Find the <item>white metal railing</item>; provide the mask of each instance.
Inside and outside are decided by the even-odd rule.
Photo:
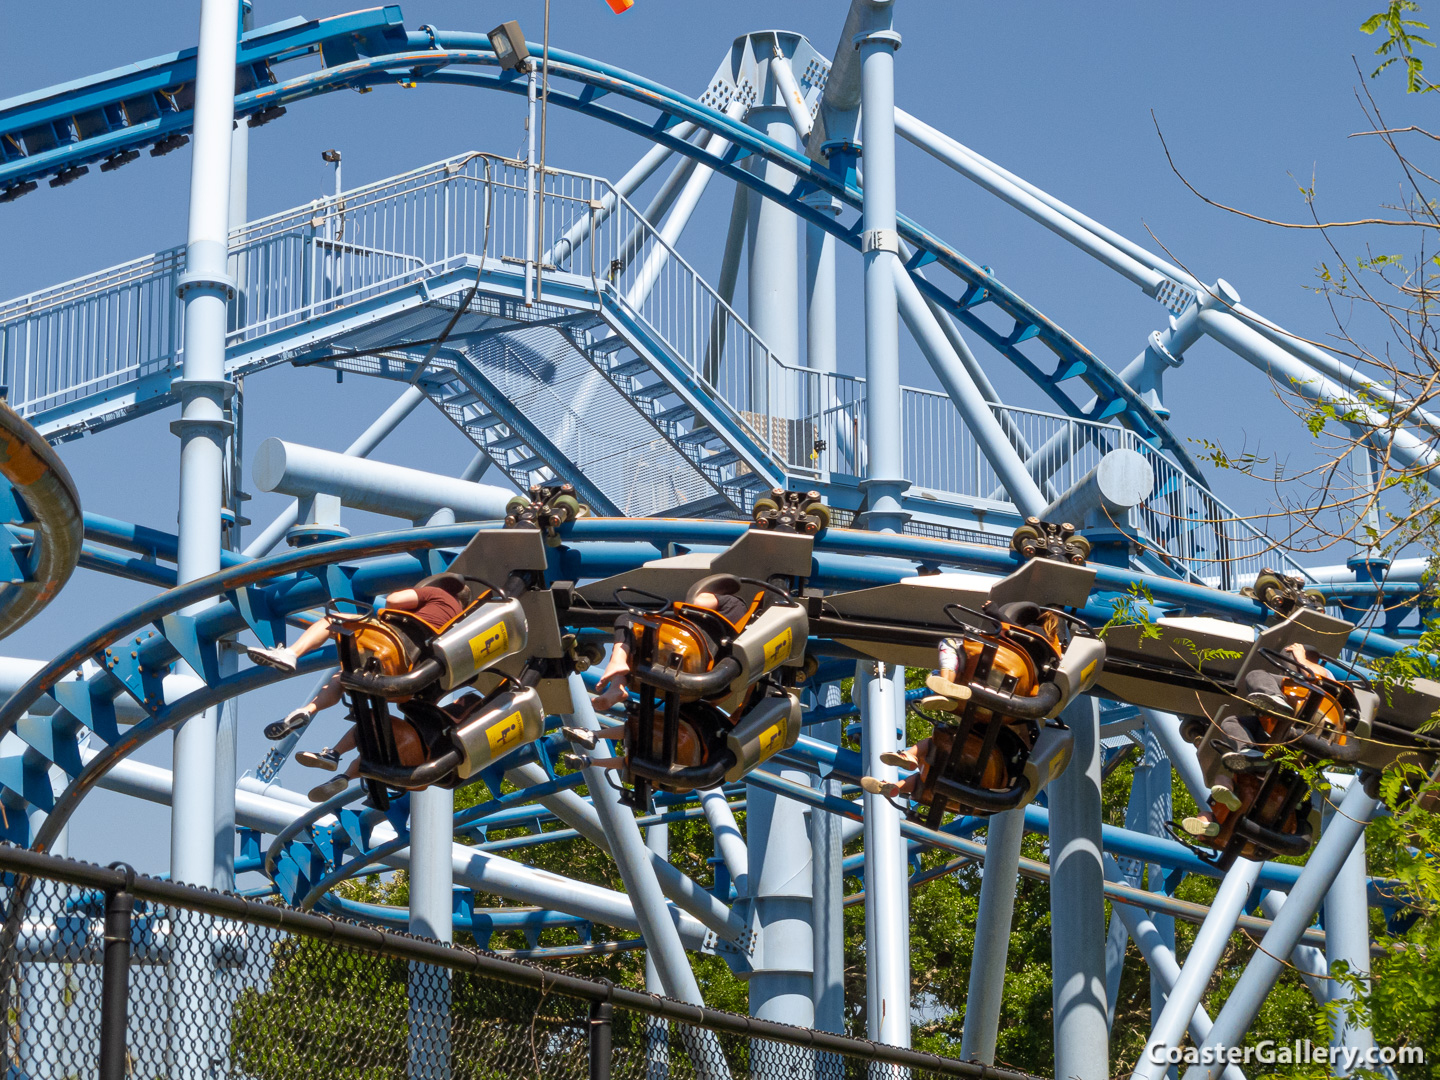
[[[784,364],[632,205],[601,178],[548,169],[544,179],[541,249],[556,261],[539,272],[588,285],[645,328],[679,371],[781,471],[804,476],[865,475],[865,380]],[[238,286],[230,321],[230,345],[251,342],[473,262],[520,265],[530,254],[525,243],[527,215],[526,170],[521,163],[474,152],[252,222],[232,232],[229,269]],[[182,343],[181,306],[174,291],[183,267],[183,249],[176,247],[0,305],[0,359],[12,406],[28,418],[178,367]],[[1113,448],[1128,447],[1143,453],[1156,469],[1156,491],[1131,521],[1153,542],[1156,555],[1185,575],[1228,583],[1267,566],[1304,572],[1272,542],[1127,429],[1036,411],[995,406],[1043,489],[1053,495],[1067,489]],[[998,477],[947,396],[907,386],[902,389],[902,444],[906,475],[916,487],[955,498],[1008,502]]]

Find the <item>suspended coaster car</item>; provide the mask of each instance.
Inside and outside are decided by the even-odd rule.
[[[371,804],[383,809],[389,802],[388,789],[416,790],[431,786],[454,787],[476,776],[501,758],[542,737],[546,712],[570,711],[567,675],[589,664],[573,638],[561,635],[556,601],[568,594],[545,588],[546,533],[581,512],[569,492],[558,488],[534,489],[525,509],[512,505],[505,529],[479,531],[446,572],[419,583],[455,589],[469,581],[481,586],[475,599],[444,626],[431,626],[412,612],[383,608],[377,612],[344,613],[330,607],[341,663],[341,682],[355,721],[361,773],[368,785]],[[499,588],[487,579],[498,570],[507,584]],[[442,705],[444,699],[470,686],[472,691]],[[402,718],[391,716],[390,704],[397,706]]]
[[[780,751],[794,746],[800,731],[800,703],[795,687],[805,662],[808,622],[805,607],[783,590],[763,581],[722,574],[705,577],[692,586],[685,601],[675,602],[632,588],[617,589],[615,600],[629,608],[618,624],[631,660],[630,679],[637,693],[627,709],[623,781],[631,785],[625,802],[639,809],[648,809],[653,789],[682,793],[734,781]],[[736,595],[749,586],[754,596],[734,620],[694,602],[701,594]]]
[[[933,695],[922,700],[919,711],[935,722],[927,753],[920,763],[920,780],[912,799],[920,809],[908,812],[912,818],[934,828],[948,811],[987,815],[1013,809],[1030,801],[1043,785],[1066,768],[1073,748],[1073,736],[1055,717],[1078,694],[1091,685],[1104,660],[1104,646],[1083,621],[1061,610],[1022,601],[988,605],[980,611],[953,604],[945,608],[963,631],[952,639],[957,656],[956,682],[934,675],[926,682]]]
[[[1220,804],[1212,809],[1221,831],[1215,837],[1194,837],[1171,828],[1182,840],[1217,854],[1210,856],[1222,868],[1227,868],[1238,858],[1257,859],[1305,855],[1314,841],[1318,814],[1313,805],[1311,786],[1295,765],[1354,764],[1360,761],[1380,699],[1362,673],[1332,657],[1319,655],[1318,662],[1349,671],[1353,677],[1344,680],[1307,670],[1291,654],[1259,645],[1247,670],[1268,667],[1280,677],[1280,694],[1290,709],[1258,709],[1249,701],[1231,707],[1231,713],[1254,712],[1249,728],[1254,748],[1251,763],[1242,769],[1226,769],[1223,755],[1233,748],[1207,720],[1188,718],[1181,730],[1198,745],[1208,778],[1217,765],[1232,775],[1234,792],[1242,805],[1233,811]],[[1285,750],[1298,755],[1286,761]]]

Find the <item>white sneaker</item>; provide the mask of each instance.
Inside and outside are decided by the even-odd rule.
[[[1201,837],[1213,837],[1218,836],[1221,827],[1217,822],[1204,820],[1198,817],[1186,817],[1182,823],[1183,830],[1192,836]]]
[[[589,750],[595,749],[597,744],[597,738],[594,732],[584,728],[566,726],[561,729],[562,733],[569,742]]]
[[[1211,788],[1210,793],[1212,800],[1232,812],[1240,810],[1242,803],[1232,790],[1222,785],[1217,784]]]
[[[297,669],[297,661],[287,648],[272,648],[250,647],[247,651],[247,655],[251,661],[257,664],[271,667],[287,673],[294,673]]]

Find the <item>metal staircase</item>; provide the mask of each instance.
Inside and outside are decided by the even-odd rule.
[[[238,284],[226,357],[231,374],[258,371],[279,363],[314,364],[420,384],[435,403],[519,488],[554,480],[570,481],[597,512],[634,515],[745,514],[758,494],[776,485],[811,487],[854,503],[864,474],[864,379],[785,365],[636,209],[602,179],[550,169],[544,177],[539,298],[526,303],[526,174],[522,163],[480,154],[467,154],[248,224],[232,233],[230,269]],[[174,293],[184,255],[178,247],[0,305],[0,359],[12,406],[55,442],[169,405],[182,357],[181,307]],[[1300,568],[1154,447],[1117,425],[996,405],[1030,449],[1029,467],[1046,488],[1065,490],[1113,447],[1127,446],[1147,455],[1157,471],[1157,493],[1127,523],[1146,548],[1139,560],[1148,570],[1222,586],[1268,562],[1297,573]],[[952,403],[942,394],[904,386],[902,447],[917,532],[949,520],[977,534],[981,518],[1000,541],[1014,509]],[[464,303],[446,341],[436,341]]]

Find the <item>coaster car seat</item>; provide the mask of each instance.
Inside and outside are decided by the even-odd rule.
[[[1104,645],[1083,622],[1065,613],[1029,602],[1011,602],[976,611],[951,604],[946,613],[964,629],[958,637],[956,682],[933,676],[927,684],[936,695],[925,699],[921,708],[951,715],[943,719],[936,717],[928,754],[921,762],[921,778],[913,798],[923,812],[912,816],[935,828],[947,811],[988,814],[1023,806],[1068,765],[1074,738],[1065,726],[1051,722],[1072,699],[1092,685],[1104,661]]]
[[[628,608],[617,624],[630,658],[630,678],[638,692],[627,708],[623,780],[634,786],[625,796],[630,805],[648,808],[651,789],[686,792],[736,779],[799,739],[800,715],[799,697],[789,689],[804,660],[809,623],[805,608],[784,592],[764,582],[719,573],[699,580],[688,590],[685,600],[671,603],[633,589],[617,589],[616,600]],[[740,596],[747,582],[756,590],[733,619],[697,603],[702,594]],[[625,604],[625,594],[657,602],[645,607]]]

